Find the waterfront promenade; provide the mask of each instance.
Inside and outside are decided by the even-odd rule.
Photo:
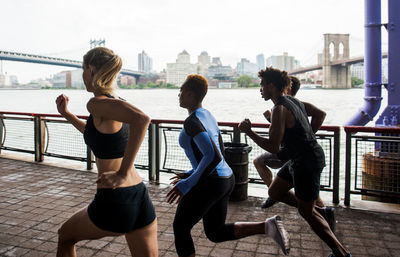
[[[77,210],[87,205],[94,196],[96,173],[73,169],[69,169],[0,157],[0,256],[55,256],[57,237],[57,230],[63,222]],[[339,207],[337,209],[337,236],[351,251],[354,256],[400,256],[400,214],[382,213]],[[330,251],[315,235],[299,215],[295,209],[280,203],[265,211],[259,208],[264,198],[249,197],[247,201],[229,204],[228,221],[254,221],[261,220],[278,213],[282,218],[291,237],[291,251],[290,256],[328,256]],[[255,236],[235,241],[215,244],[207,240],[200,222],[192,231],[198,256],[212,256],[221,257],[236,256],[240,257],[255,256],[259,257],[274,256],[284,256],[271,239],[262,236]],[[159,250],[160,256],[176,256],[172,226],[176,205],[166,204],[165,197],[170,188],[168,184],[147,184],[158,215]],[[77,247],[78,256],[130,256],[128,247],[123,237],[114,238],[110,237],[97,240],[80,242]]]

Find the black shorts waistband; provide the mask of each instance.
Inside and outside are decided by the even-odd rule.
[[[139,183],[135,185],[124,187],[118,187],[114,189],[115,188],[97,188],[97,192],[103,192],[114,191],[112,192],[119,191],[129,191],[133,190],[133,191],[137,190],[141,190],[145,185],[142,180],[142,182]]]

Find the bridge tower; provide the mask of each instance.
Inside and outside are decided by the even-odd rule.
[[[323,83],[323,88],[351,88],[351,75],[350,66],[346,64],[336,65],[332,65],[332,62],[337,61],[343,59],[348,59],[350,54],[349,51],[349,34],[324,34],[323,64],[323,72],[324,76]]]
[[[105,45],[105,39],[93,40],[91,38],[90,43],[90,49],[97,47],[104,47]]]

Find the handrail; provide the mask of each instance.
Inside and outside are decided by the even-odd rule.
[[[35,113],[21,112],[8,112],[0,111],[0,114],[17,115],[25,116],[40,117],[51,117],[64,118],[62,115],[58,114],[39,113]],[[84,119],[88,119],[89,116],[85,115],[75,115],[79,118]]]
[[[52,117],[63,118],[63,116],[59,114],[38,113],[16,112],[8,112],[0,111],[0,114],[19,115],[29,116],[36,117]],[[153,119],[152,118],[151,123],[156,124],[183,124],[185,120],[171,120],[157,119]],[[321,126],[321,130],[324,130],[334,132],[340,131],[340,126],[335,126],[327,125],[329,126],[323,125],[325,126]],[[239,122],[218,122],[219,127],[220,126],[224,126],[237,127],[239,124]],[[261,128],[269,128],[271,124],[267,123],[252,123],[253,128],[254,127]],[[82,119],[86,119],[90,116],[84,115],[77,115],[77,117]],[[364,128],[362,127],[353,127],[356,128]],[[351,127],[344,127],[347,128],[353,128]],[[400,128],[398,128],[398,131],[400,131]]]
[[[343,126],[346,133],[366,132],[379,133],[392,133],[397,134],[395,133],[400,133],[400,127],[389,127],[391,126],[383,127],[372,127],[354,126]]]
[[[152,118],[151,123],[156,124],[182,124],[185,122],[182,120],[171,120],[157,119],[153,119]],[[321,130],[324,130],[332,132],[336,132],[340,131],[341,126],[337,126],[325,125],[326,126],[321,126]],[[240,122],[218,122],[218,123],[219,126],[223,126],[238,127],[238,126]],[[258,128],[269,128],[271,124],[267,123],[252,123],[252,126]]]

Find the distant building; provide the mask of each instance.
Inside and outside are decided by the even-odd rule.
[[[159,78],[156,82],[156,84],[164,83],[168,83],[166,81],[166,73],[165,69],[163,70],[162,71],[158,73]]]
[[[266,68],[265,63],[264,54],[260,54],[256,56],[256,62],[258,69],[259,70],[264,69]]]
[[[18,80],[17,76],[13,75],[10,75],[10,79],[11,85],[18,85],[19,83],[18,84]]]
[[[85,87],[82,75],[83,74],[83,70],[81,69],[78,69],[70,71],[71,73],[71,87],[76,88],[85,88]]]
[[[300,61],[295,59],[294,62],[294,68],[292,69],[296,69],[300,68]]]
[[[135,77],[132,76],[122,75],[119,78],[119,83],[122,85],[126,85],[131,86],[136,84],[136,80]]]
[[[53,76],[53,87],[56,88],[70,88],[71,86],[71,73],[68,71],[64,71],[58,73]]]
[[[354,77],[364,80],[365,78],[364,63],[357,63],[350,66],[351,73],[351,76]]]
[[[196,74],[197,72],[197,65],[195,64],[191,64],[190,61],[190,57],[189,53],[185,50],[183,52],[179,53],[177,59],[175,63],[167,63],[166,74],[166,82],[169,83],[179,86],[181,86],[186,79],[186,77],[190,74]]]
[[[26,85],[23,85],[31,88],[37,88],[48,87],[52,87],[53,83],[52,84],[52,79],[48,78],[46,79],[39,78],[31,81]]]
[[[208,68],[207,78],[225,79],[228,79],[232,77],[233,73],[232,67],[231,66],[213,65]]]
[[[13,75],[7,75],[7,73],[4,74],[0,72],[0,87],[9,87],[19,85],[17,76]]]
[[[212,65],[218,66],[222,65],[222,63],[220,59],[220,57],[213,57],[212,60]]]
[[[140,76],[139,80],[136,82],[139,83],[146,84],[150,82],[156,84],[159,79],[160,78],[158,74],[145,74],[147,75]]]
[[[6,87],[11,85],[9,79],[9,78],[6,74],[0,73],[0,87]]]
[[[241,60],[237,65],[236,71],[238,76],[244,75],[248,75],[252,77],[253,78],[257,78],[257,75],[259,70],[257,64],[252,63],[248,60],[244,58],[241,59]]]
[[[203,51],[198,57],[197,70],[197,74],[199,74],[203,76],[206,76],[208,71],[208,69],[211,63],[210,62],[210,57],[207,52]]]
[[[298,61],[295,60],[293,56],[288,56],[288,52],[284,52],[283,55],[275,56],[270,56],[270,57],[266,59],[266,66],[268,67],[272,66],[274,68],[287,71],[290,71],[297,68],[299,64]]]
[[[153,66],[152,58],[149,57],[143,50],[141,54],[140,52],[138,55],[138,70],[142,72],[149,73],[152,71],[152,64]]]
[[[363,62],[359,62],[361,63],[356,63],[350,66],[351,74],[352,77],[355,77],[361,79],[365,81],[365,67]],[[387,82],[388,74],[388,62],[387,58],[383,58],[382,61],[382,65],[381,69],[382,75],[382,82],[386,83]]]
[[[319,80],[320,81],[322,80],[321,75],[322,77],[322,70],[320,74],[319,71],[312,71],[303,73],[299,74],[296,74],[295,77],[296,77],[301,81],[301,85],[304,85],[306,88],[306,84],[317,84]]]
[[[54,75],[53,78],[53,87],[56,88],[85,88],[85,87],[82,76],[83,70],[81,69],[77,69],[75,70],[67,71],[63,71]]]

